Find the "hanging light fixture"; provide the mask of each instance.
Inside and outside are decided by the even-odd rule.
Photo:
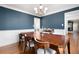
[[[39,7],[35,7],[34,9],[35,13],[37,16],[41,16],[45,14],[48,9],[47,7],[44,7],[41,3]]]

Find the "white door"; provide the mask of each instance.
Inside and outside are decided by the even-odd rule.
[[[78,31],[78,22],[74,22],[73,25],[73,31]]]
[[[34,29],[40,29],[40,18],[34,18]]]

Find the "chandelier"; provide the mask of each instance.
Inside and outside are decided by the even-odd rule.
[[[45,7],[41,4],[40,3],[39,7],[35,7],[34,10],[36,15],[39,16],[43,16],[46,12],[48,9],[49,8]]]

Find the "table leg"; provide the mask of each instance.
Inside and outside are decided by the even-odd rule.
[[[70,54],[70,40],[67,45],[68,50],[68,54]]]

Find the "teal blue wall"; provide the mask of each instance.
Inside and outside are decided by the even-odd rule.
[[[58,12],[60,13],[57,13],[50,15],[42,17],[42,27],[45,28],[51,28],[60,29],[64,29],[64,26],[63,27],[62,24],[64,25],[64,14],[63,12]]]
[[[13,10],[7,8],[1,7],[0,8],[0,30],[10,30],[23,29],[33,29],[34,19],[35,16],[27,14]],[[75,7],[77,8],[74,8],[60,12],[53,14],[42,17],[40,17],[41,21],[41,27],[46,28],[46,27],[49,28],[47,27],[58,29],[64,29],[64,26],[61,25],[64,24],[64,13],[76,10],[79,10],[79,7]]]
[[[63,27],[62,24],[64,25],[64,17],[64,13],[76,10],[79,10],[79,7],[75,7],[75,8],[70,9],[60,12],[52,14],[42,17],[41,18],[41,27],[45,28],[49,28],[47,27],[51,28],[60,29],[64,29],[64,26]]]
[[[35,16],[27,14],[13,10],[7,8],[1,7],[0,8],[0,30],[10,30],[23,29],[33,29],[33,25],[34,17]]]

